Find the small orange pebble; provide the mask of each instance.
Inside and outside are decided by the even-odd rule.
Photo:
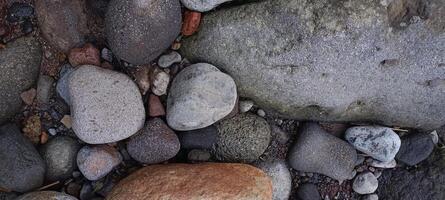
[[[184,19],[181,32],[185,36],[190,36],[194,34],[198,29],[200,24],[201,18],[201,13],[199,12],[187,10],[184,13]]]
[[[40,136],[40,142],[41,144],[45,144],[48,140],[48,134],[46,132],[42,132],[42,134]]]

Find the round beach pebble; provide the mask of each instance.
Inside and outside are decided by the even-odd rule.
[[[217,159],[228,162],[251,162],[259,158],[264,152],[270,143],[271,137],[271,129],[267,121],[262,118],[252,114],[245,113],[229,119],[224,120],[217,124],[218,133],[216,145],[214,145],[214,152]]]
[[[263,162],[255,163],[255,166],[262,170],[272,179],[273,193],[273,200],[285,200],[289,199],[289,196],[291,192],[292,186],[292,178],[288,167],[285,160],[277,160],[275,161],[267,161]]]
[[[370,172],[367,172],[357,175],[353,182],[353,190],[356,192],[360,194],[370,194],[374,192],[375,192],[378,187],[378,181],[376,177]]]
[[[45,172],[45,163],[33,145],[20,131],[17,126],[11,124],[7,124],[0,127],[0,188],[18,192],[26,192],[41,186],[43,184]]]
[[[401,141],[399,137],[391,128],[376,126],[358,126],[347,129],[345,137],[348,142],[352,145],[358,150],[376,159],[384,162],[388,162],[394,159],[399,150],[401,145]]]
[[[118,151],[114,148],[110,146],[106,145],[101,145],[97,146],[85,146],[78,152],[77,157],[77,164],[80,171],[87,179],[92,181],[97,180],[104,177],[122,162],[122,157]]]
[[[167,122],[173,129],[182,131],[198,129],[206,127],[222,119],[229,114],[234,109],[237,99],[237,94],[235,82],[230,76],[218,70],[215,66],[204,63],[199,63],[190,66],[181,71],[175,78],[172,83],[167,101]]]
[[[71,104],[72,122],[72,127],[77,136],[86,143],[97,144],[109,143],[119,141],[127,138],[134,134],[143,127],[145,119],[145,111],[141,95],[137,86],[127,75],[117,72],[89,65],[82,65],[71,74],[69,80],[69,91]]]
[[[182,21],[181,8],[179,0],[112,0],[109,4],[105,19],[106,35],[108,43],[111,49],[116,56],[128,62],[136,65],[147,64],[159,56],[163,51],[167,49],[176,38],[179,35]]]
[[[179,152],[180,146],[179,140],[177,136],[160,118],[155,118],[148,121],[144,128],[135,135],[130,138],[127,144],[127,150],[131,157],[138,161],[142,163],[148,164],[152,164],[162,162],[167,160],[175,156]]]
[[[69,178],[72,174],[76,167],[76,159],[77,153],[80,148],[80,144],[78,143],[76,139],[66,136],[59,136],[50,140],[45,144],[44,144],[40,150],[40,152],[46,164],[46,180],[52,182],[59,180],[63,180]]]
[[[52,191],[36,191],[38,192],[33,192],[22,195],[15,199],[16,200],[76,200],[78,199],[70,195],[64,193]]]
[[[218,199],[237,200],[241,199],[250,200],[272,200],[272,183],[269,177],[261,170],[252,166],[243,164],[213,163],[204,163],[202,164],[181,164],[153,165],[145,167],[131,174],[119,182],[107,196],[106,200],[124,200],[169,199]]]

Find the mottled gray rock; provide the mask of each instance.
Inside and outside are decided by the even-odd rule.
[[[418,200],[422,199],[429,200],[441,200],[445,199],[445,159],[438,150],[425,161],[419,164],[418,167],[409,169],[403,168],[399,168],[396,170],[384,170],[382,175],[379,179],[379,187],[377,191],[378,196],[383,200],[390,199],[407,199]]]
[[[415,133],[404,137],[401,140],[401,144],[400,149],[397,154],[396,157],[397,160],[411,166],[415,165],[428,158],[431,153],[433,152],[434,146],[433,140],[429,134]]]
[[[255,166],[262,170],[272,179],[273,195],[273,200],[288,200],[291,192],[292,184],[292,179],[287,165],[285,161],[283,160],[278,160],[276,161],[267,161],[263,162],[255,163]]]
[[[216,145],[214,145],[214,153],[217,159],[228,162],[251,162],[259,158],[264,152],[270,143],[271,137],[271,130],[269,124],[264,119],[252,114],[243,114],[224,120],[217,124],[218,133]]]
[[[87,25],[87,18],[85,0],[36,0],[35,5],[40,31],[42,35],[50,45],[66,53],[72,48],[83,43],[84,42],[84,38],[89,32]]]
[[[215,66],[204,63],[199,63],[187,67],[176,76],[172,83],[167,101],[167,122],[174,130],[192,130],[206,127],[220,120],[232,112],[235,106],[237,99],[236,85],[232,78],[226,74],[218,70]]]
[[[321,197],[319,193],[316,185],[308,183],[307,183],[298,187],[297,192],[297,196],[299,199],[300,200],[321,200]]]
[[[194,130],[183,132],[182,132],[178,134],[181,145],[182,148],[191,149],[210,149],[215,145],[217,140],[218,132],[217,128],[213,125],[212,125],[205,128]]]
[[[8,124],[1,127],[0,128],[0,187],[14,191],[21,192],[26,192],[41,186],[43,184],[45,172],[45,163],[31,142],[25,138],[18,128],[14,125]]]
[[[323,174],[340,181],[349,179],[354,168],[357,157],[355,149],[346,142],[328,133],[315,123],[307,123],[302,128],[296,142],[289,152],[289,162],[292,168],[305,172],[311,172]]]
[[[400,148],[401,142],[399,137],[391,128],[376,126],[358,126],[347,129],[345,136],[345,139],[358,150],[376,159],[384,162],[388,162],[393,160]]]
[[[37,84],[37,93],[36,98],[38,102],[39,103],[45,105],[49,104],[49,101],[52,94],[52,88],[54,81],[55,80],[51,77],[46,75],[40,75]]]
[[[20,96],[21,93],[34,85],[38,77],[42,51],[39,43],[32,37],[22,37],[12,42],[8,43],[6,48],[0,50],[0,118],[0,124],[4,123],[20,110],[22,103]]]
[[[87,179],[93,181],[98,180],[104,177],[122,162],[122,157],[118,151],[114,148],[110,146],[106,145],[100,145],[96,146],[85,146],[81,148],[77,155],[77,164],[80,171]]]
[[[57,80],[56,90],[58,95],[69,105],[71,105],[70,100],[69,93],[69,89],[68,85],[69,81],[69,78],[72,72],[76,71],[75,70],[71,65],[67,64],[63,65],[60,71],[59,76],[60,77],[58,81]]]
[[[59,192],[51,191],[39,191],[37,192],[33,192],[19,196],[16,200],[78,200],[77,198],[67,194]]]
[[[155,118],[150,120],[146,123],[145,127],[136,134],[130,138],[127,144],[127,150],[131,157],[138,161],[142,163],[149,164],[153,164],[162,162],[167,160],[175,156],[179,151],[180,147],[180,143],[178,138],[174,131],[169,128],[160,118]]]
[[[209,13],[203,19],[197,34],[184,40],[181,54],[191,60],[212,63],[225,71],[235,79],[241,97],[248,97],[256,102],[260,107],[275,111],[279,114],[290,118],[321,121],[373,121],[391,125],[431,129],[445,124],[445,59],[444,10],[445,5],[442,0],[432,0],[427,3],[411,3],[407,0],[394,0],[388,8],[377,1],[360,0],[352,1],[336,1],[322,0],[318,1],[296,0],[269,0],[258,3],[242,5]]]
[[[109,143],[119,141],[127,138],[134,134],[143,127],[145,119],[145,110],[143,104],[141,95],[137,86],[129,77],[121,73],[89,65],[84,65],[79,67],[70,75],[69,82],[69,91],[71,104],[72,122],[72,127],[77,136],[86,143],[94,144]]]
[[[181,24],[181,8],[179,0],[129,0],[125,1],[117,0],[112,0],[109,4],[105,19],[107,40],[110,47],[113,52],[117,57],[133,64],[147,64],[158,56],[171,45],[180,32]]]
[[[80,148],[80,144],[78,143],[76,139],[66,136],[59,136],[50,140],[41,148],[40,153],[46,164],[46,180],[50,182],[59,181],[69,178],[72,174],[76,167],[76,159],[77,153]]]
[[[181,0],[182,4],[186,7],[191,10],[202,12],[206,12],[211,10],[215,8],[219,5],[223,3],[231,1],[232,0]]]
[[[370,194],[374,192],[375,192],[378,187],[378,181],[376,177],[370,172],[367,172],[357,175],[353,182],[352,187],[355,192],[361,194]]]
[[[181,62],[182,58],[180,54],[178,52],[174,51],[173,51],[169,53],[161,56],[158,60],[158,63],[159,67],[164,68],[170,67],[172,64],[176,63]]]

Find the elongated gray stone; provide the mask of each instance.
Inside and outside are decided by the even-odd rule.
[[[228,9],[222,9],[204,16],[198,33],[183,42],[182,55],[194,61],[203,61],[214,64],[232,76],[237,84],[240,95],[254,100],[260,107],[275,111],[282,116],[307,120],[340,121],[371,121],[392,125],[430,129],[439,127],[445,123],[445,42],[444,25],[445,5],[442,0],[418,1],[407,3],[408,0],[395,0],[389,5],[382,5],[375,1],[360,0],[352,1],[336,1],[322,0],[318,1],[296,0],[269,0],[254,4],[248,4]]]

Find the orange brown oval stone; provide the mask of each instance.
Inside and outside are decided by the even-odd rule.
[[[272,198],[272,183],[269,177],[261,170],[252,166],[244,164],[214,163],[206,163],[202,164],[178,164],[154,165],[145,167],[133,173],[119,182],[107,196],[106,200],[148,200],[152,199],[173,200],[205,200],[271,200]]]

